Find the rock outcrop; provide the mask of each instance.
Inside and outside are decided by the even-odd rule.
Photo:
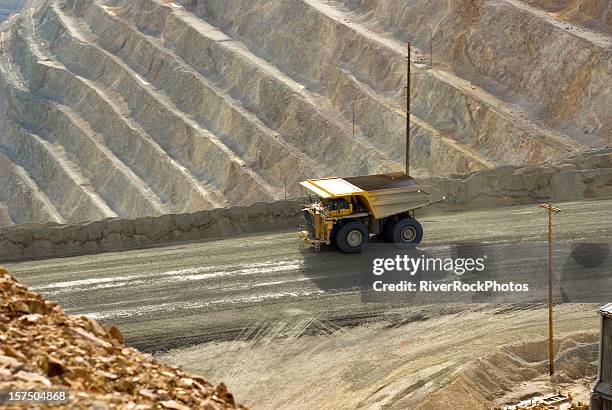
[[[57,401],[50,407],[39,404],[34,407],[84,409],[163,409],[186,410],[198,408],[211,410],[234,409],[245,409],[242,405],[237,405],[233,396],[222,383],[215,387],[199,376],[189,374],[175,367],[159,363],[149,355],[125,346],[121,332],[114,326],[105,326],[90,318],[66,315],[60,306],[45,299],[17,281],[0,267],[0,389],[3,393],[10,390],[19,391],[27,390],[57,392],[51,399]],[[10,408],[34,408],[27,403],[15,404],[4,402]]]

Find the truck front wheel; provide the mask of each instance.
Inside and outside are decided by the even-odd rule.
[[[340,228],[335,235],[336,244],[343,253],[359,253],[367,242],[369,238],[369,232],[367,226],[361,222],[353,221],[341,227]]]
[[[393,242],[394,242],[404,249],[410,249],[416,247],[421,242],[423,235],[423,230],[421,224],[416,219],[410,218],[404,218],[399,220],[394,224],[393,231]]]

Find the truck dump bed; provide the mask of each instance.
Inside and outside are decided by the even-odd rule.
[[[413,178],[401,172],[342,178],[329,178],[313,179],[302,182],[301,185],[323,198],[335,198],[349,196],[361,196],[365,204],[377,220],[389,216],[427,206],[445,199],[440,190],[427,186],[417,185]]]
[[[395,172],[397,173],[378,174],[374,175],[350,177],[341,178],[365,191],[372,191],[389,189],[404,188],[414,186],[416,185],[415,179],[401,172]]]

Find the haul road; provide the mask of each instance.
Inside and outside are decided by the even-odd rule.
[[[297,239],[297,230],[273,232],[157,248],[66,258],[11,263],[6,266],[16,277],[50,299],[58,301],[69,313],[89,315],[119,325],[131,344],[149,351],[163,351],[174,347],[191,345],[213,340],[231,340],[252,324],[277,320],[288,315],[303,315],[317,318],[339,326],[352,325],[374,320],[387,309],[383,306],[361,303],[358,275],[346,262],[360,256],[342,254],[333,250],[316,253]],[[427,241],[432,244],[476,240],[529,241],[535,247],[545,247],[545,221],[536,204],[498,209],[419,217],[427,229]],[[598,242],[612,235],[612,224],[600,221],[612,221],[612,199],[588,202],[563,203],[564,215],[555,222],[555,239],[558,246],[564,246],[573,241]],[[519,263],[509,263],[509,269],[518,269]]]

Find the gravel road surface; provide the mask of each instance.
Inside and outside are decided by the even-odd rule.
[[[284,231],[150,249],[7,264],[7,268],[21,280],[46,296],[61,303],[69,313],[88,315],[120,325],[131,344],[148,351],[157,352],[214,340],[232,340],[254,326],[284,317],[316,317],[323,325],[304,328],[304,333],[318,333],[328,327],[335,328],[373,321],[389,308],[375,304],[362,304],[359,291],[358,256],[343,255],[333,251],[314,252],[298,240],[296,231]],[[483,241],[507,240],[533,244],[537,248],[545,249],[546,217],[544,210],[533,205],[472,212],[450,213],[420,218],[425,228],[425,244],[478,240]],[[555,238],[559,244],[569,241],[606,241],[612,235],[612,200],[558,204],[564,210],[555,220]]]

